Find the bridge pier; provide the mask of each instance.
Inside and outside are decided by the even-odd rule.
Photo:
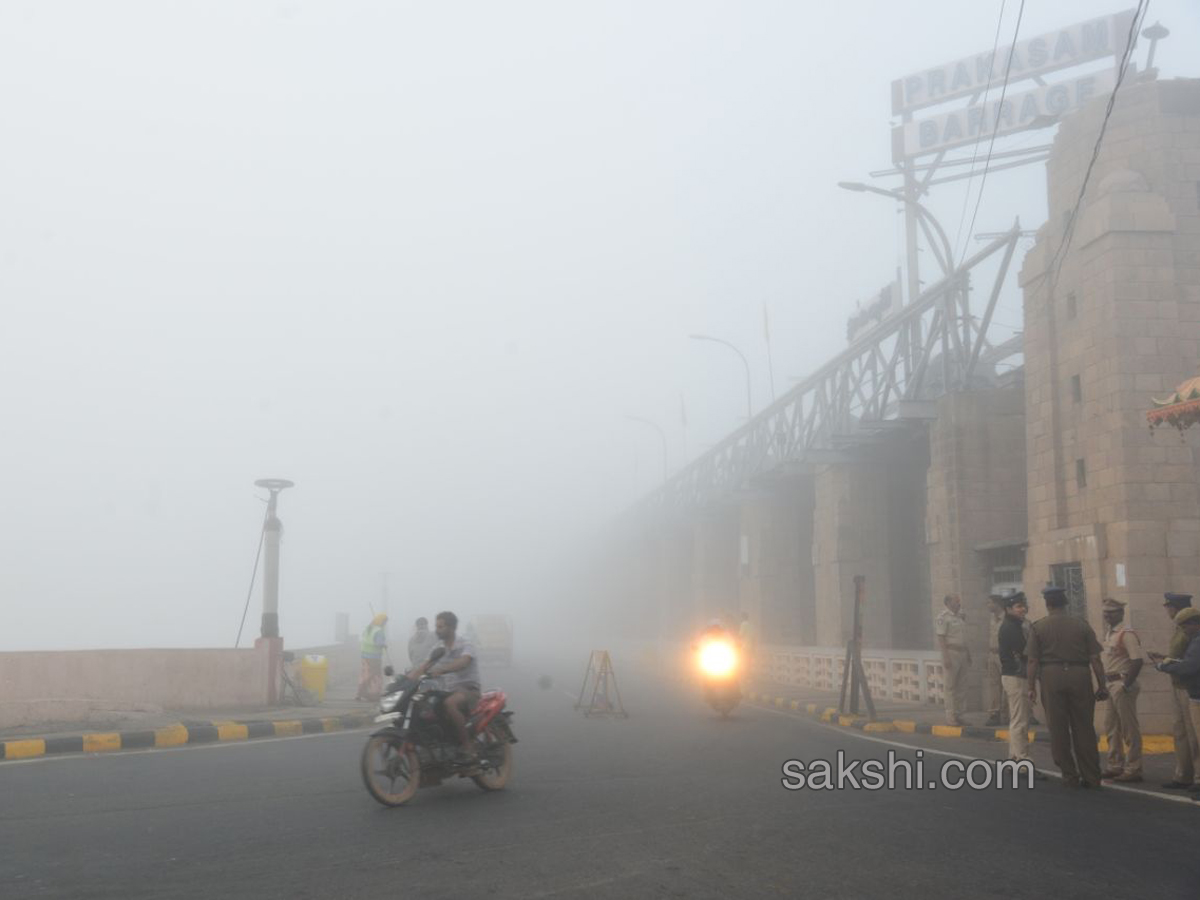
[[[740,508],[729,503],[709,507],[698,514],[693,529],[692,576],[693,624],[700,626],[710,619],[735,613],[738,604],[739,590],[738,582],[739,556]]]
[[[758,642],[809,644],[816,638],[816,596],[811,544],[815,498],[814,479],[810,476],[796,476],[754,492],[741,503],[738,594],[740,610],[749,614],[752,633]]]

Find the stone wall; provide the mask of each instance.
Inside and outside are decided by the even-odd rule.
[[[268,700],[268,652],[264,649],[154,649],[0,652],[0,725],[26,724],[30,709],[35,709],[39,722],[64,721],[80,714],[81,701],[109,704],[116,708],[135,706],[179,710],[197,710],[223,707],[264,706]]]
[[[1025,348],[1029,526],[1025,584],[1033,592],[1048,581],[1054,564],[1081,563],[1088,620],[1101,631],[1100,601],[1108,595],[1128,602],[1130,619],[1149,647],[1164,648],[1170,628],[1160,606],[1166,589],[1200,593],[1200,501],[1195,437],[1166,433],[1151,436],[1144,417],[1153,396],[1166,396],[1174,385],[1195,373],[1200,353],[1200,80],[1130,83],[1120,92],[1078,216],[1069,252],[1061,254],[1067,220],[1077,198],[1106,108],[1102,99],[1063,122],[1047,165],[1050,214],[1024,264],[1020,279],[1025,292]],[[1166,730],[1166,679],[1150,672],[1143,679],[1142,719],[1148,731]]]
[[[740,560],[739,585],[740,609],[750,615],[752,634],[759,640],[805,644],[815,640],[816,620],[815,586],[812,559],[814,485],[811,476],[780,479],[772,488],[758,491],[742,503],[741,539],[746,552],[746,560]]]
[[[982,709],[982,677],[988,649],[988,625],[990,618],[987,601],[992,582],[988,557],[978,548],[1004,542],[1021,543],[1027,530],[1024,395],[1020,385],[1014,387],[978,390],[947,395],[937,403],[938,417],[930,426],[930,463],[927,477],[926,532],[930,574],[930,616],[936,616],[942,609],[946,594],[960,594],[967,619],[968,641],[975,663],[968,689],[968,709]]]

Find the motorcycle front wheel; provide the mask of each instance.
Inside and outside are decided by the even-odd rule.
[[[493,729],[489,727],[483,736],[484,742],[480,755],[488,760],[489,764],[483,766],[481,774],[472,776],[472,780],[482,789],[488,791],[498,791],[506,786],[511,776],[513,768],[513,752],[511,743],[498,739]]]
[[[386,735],[371,736],[364,748],[361,761],[361,772],[365,786],[372,797],[381,804],[391,807],[399,807],[413,798],[420,784],[420,764],[416,754],[412,749],[405,750],[402,742],[394,737]]]

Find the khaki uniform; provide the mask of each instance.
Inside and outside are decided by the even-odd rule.
[[[1028,659],[1037,661],[1039,665],[1043,707],[1046,713],[1054,762],[1060,768],[1065,784],[1076,785],[1081,781],[1092,786],[1099,786],[1101,777],[1097,739],[1094,726],[1095,695],[1090,672],[1090,658],[1100,654],[1102,649],[1090,625],[1085,621],[1062,612],[1052,614],[1032,624],[1027,650]]]
[[[946,719],[949,724],[956,724],[965,707],[967,677],[970,659],[966,643],[965,617],[961,613],[955,614],[948,608],[944,608],[935,619],[935,635],[945,638],[946,647],[944,671],[943,675]]]
[[[1171,679],[1171,693],[1173,717],[1173,733],[1176,761],[1174,782],[1200,784],[1200,729],[1196,725],[1191,714],[1189,697],[1180,679],[1172,674]],[[1167,656],[1174,659],[1181,659],[1188,646],[1189,638],[1182,628],[1176,627],[1169,645]]]
[[[1106,630],[1101,657],[1106,677],[1106,686],[1110,695],[1104,721],[1104,728],[1109,744],[1107,769],[1130,775],[1140,775],[1142,771],[1142,740],[1136,706],[1141,687],[1135,682],[1126,689],[1123,678],[1132,671],[1134,661],[1144,659],[1138,635],[1123,623],[1114,628]]]

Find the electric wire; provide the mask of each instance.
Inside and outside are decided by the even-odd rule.
[[[1116,82],[1108,100],[1106,109],[1093,150],[1081,184],[1080,190],[1064,229],[1063,236],[1048,268],[1051,273],[1048,296],[1052,296],[1064,260],[1071,243],[1076,220],[1095,164],[1097,160],[1108,123],[1114,107],[1117,94],[1123,82],[1129,66],[1140,28],[1140,23],[1144,19],[1149,7],[1149,0],[1140,0],[1132,18],[1125,49],[1118,70]]]
[[[1010,47],[996,116],[981,177],[975,205],[970,225],[966,232],[967,236],[972,233],[980,207],[999,126],[999,119],[1005,98],[1010,77],[1012,64],[1025,6],[1025,0],[1021,0],[1013,35],[1012,43]],[[965,257],[967,248],[964,244],[959,262],[960,267]]]
[[[968,172],[968,177],[954,243],[954,249],[956,256],[961,242],[963,223],[965,219],[965,213],[970,199],[972,182],[974,178],[978,152],[983,133],[982,127],[974,143],[971,161]],[[990,65],[994,66],[1005,10],[1006,0],[1001,0],[1000,11],[995,32]],[[989,80],[983,91],[983,96],[980,102],[986,116],[987,100],[991,84],[991,72],[989,68]]]
[[[265,535],[266,525],[270,515],[270,507],[268,506],[260,533],[260,538],[251,577],[246,600],[235,644],[235,649],[239,646],[244,627],[246,617],[252,596],[258,566],[260,561]]]

